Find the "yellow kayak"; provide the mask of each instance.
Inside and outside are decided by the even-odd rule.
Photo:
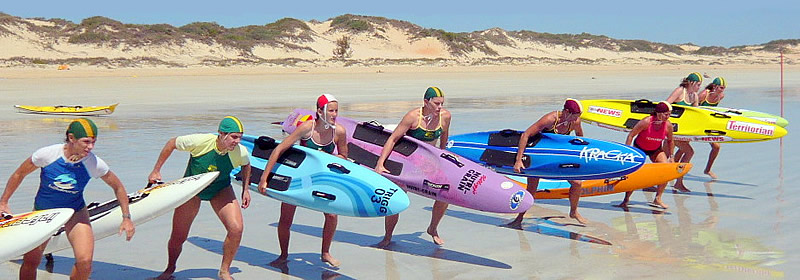
[[[94,116],[99,115],[107,115],[113,113],[118,103],[108,106],[37,106],[15,105],[13,106],[18,109],[18,111],[22,113],[43,114],[66,115]]]
[[[674,140],[705,142],[719,142],[738,143],[763,141],[777,139],[786,135],[788,130],[777,125],[738,115],[711,111],[696,107],[673,105],[670,120],[674,125]],[[625,132],[630,131],[638,121],[649,115],[654,109],[657,103],[646,100],[617,100],[605,99],[603,100],[581,100],[583,107],[588,109],[580,116],[583,122],[602,127]]]

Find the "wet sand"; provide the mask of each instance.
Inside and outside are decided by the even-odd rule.
[[[791,236],[798,236],[797,197],[791,192],[800,164],[793,128],[800,119],[795,109],[800,105],[800,79],[796,72],[787,72],[785,105],[790,134],[781,141],[741,144],[724,144],[714,169],[721,179],[712,181],[702,173],[709,150],[708,144],[696,143],[695,167],[685,179],[691,193],[666,193],[664,199],[671,207],[663,212],[647,206],[654,192],[636,192],[628,211],[610,206],[622,200],[622,194],[581,199],[580,212],[592,222],[583,227],[567,217],[568,200],[538,200],[524,222],[523,231],[500,227],[514,216],[480,212],[451,205],[438,230],[446,243],[436,247],[426,233],[432,201],[412,194],[410,208],[401,215],[392,246],[387,250],[370,247],[383,237],[383,220],[341,217],[331,253],[343,263],[339,269],[329,268],[319,260],[322,214],[299,208],[292,231],[290,262],[282,268],[267,265],[279,254],[276,233],[280,202],[252,192],[252,205],[244,211],[245,234],[231,271],[237,279],[310,278],[336,279],[563,278],[593,279],[646,278],[664,279],[689,278],[719,279],[790,278],[797,274],[799,246]],[[544,113],[557,109],[566,96],[581,99],[608,98],[663,100],[686,73],[704,70],[700,67],[691,69],[602,71],[593,69],[556,72],[364,73],[283,73],[240,75],[139,76],[16,78],[0,79],[0,146],[5,152],[0,164],[0,177],[4,182],[16,167],[37,148],[62,141],[68,118],[14,113],[13,105],[103,105],[121,103],[114,115],[94,118],[101,130],[95,153],[105,159],[132,192],[142,187],[162,146],[171,137],[190,133],[213,132],[223,115],[236,115],[243,121],[247,133],[281,137],[279,129],[268,124],[282,119],[293,107],[311,107],[319,93],[332,93],[340,100],[342,116],[395,124],[405,112],[419,105],[426,86],[440,86],[446,94],[446,106],[453,114],[452,134],[507,128],[524,129]],[[137,226],[137,234],[131,242],[113,236],[96,243],[93,279],[142,279],[156,276],[165,268],[171,214]],[[207,279],[216,277],[225,230],[206,202],[194,223],[175,275],[179,279]],[[722,75],[730,82],[723,105],[779,114],[779,71],[758,69],[708,71],[711,76]],[[67,279],[73,260],[69,250],[56,253],[53,267],[40,266],[39,279]],[[30,209],[39,179],[34,172],[11,199],[11,209],[18,212]],[[181,176],[188,155],[175,152],[161,171],[165,179]],[[92,180],[85,194],[87,201],[110,199],[113,195],[101,180]],[[624,142],[625,134],[584,125],[588,137]],[[20,260],[0,264],[0,278],[15,278]]]

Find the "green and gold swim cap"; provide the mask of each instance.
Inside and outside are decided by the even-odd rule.
[[[98,133],[97,127],[94,122],[89,119],[85,118],[80,118],[72,121],[68,126],[67,133],[72,133],[76,140],[77,139],[87,137],[91,137],[96,138]]]
[[[426,91],[424,97],[425,100],[428,100],[435,97],[444,97],[443,92],[437,87],[428,87]]]
[[[725,79],[722,77],[717,77],[713,80],[712,84],[719,86],[726,87],[727,87],[727,83]]]
[[[688,75],[686,79],[689,81],[694,82],[702,82],[703,80],[703,75],[697,72],[693,72]]]
[[[222,120],[219,125],[219,129],[218,127],[219,132],[226,133],[242,133],[244,132],[242,123],[241,123],[239,119],[233,116],[227,116],[222,119]]]

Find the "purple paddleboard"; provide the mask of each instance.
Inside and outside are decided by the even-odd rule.
[[[512,182],[504,176],[476,163],[408,136],[405,136],[397,142],[393,151],[384,165],[391,173],[381,174],[400,185],[404,185],[406,191],[436,200],[476,210],[499,213],[522,213],[533,205],[533,197],[523,188]],[[382,149],[391,132],[376,124],[360,122],[339,116],[336,120],[336,125],[341,125],[347,130],[348,156],[357,163],[374,169]],[[291,133],[301,121],[313,119],[314,112],[303,109],[295,109],[283,123],[284,131]]]

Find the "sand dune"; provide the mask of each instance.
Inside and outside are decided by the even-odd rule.
[[[794,39],[779,43],[729,48],[696,46],[691,44],[673,45],[633,40],[620,40],[588,34],[575,35],[538,33],[527,31],[508,31],[496,28],[468,33],[451,33],[441,30],[426,29],[407,22],[375,17],[345,15],[322,22],[287,19],[271,25],[241,27],[256,30],[268,28],[270,38],[254,40],[252,45],[235,44],[239,41],[227,42],[225,38],[240,38],[230,35],[213,37],[189,36],[178,28],[166,25],[131,25],[100,17],[86,19],[80,25],[63,21],[21,18],[0,13],[0,67],[46,68],[53,65],[66,64],[110,68],[168,67],[172,68],[218,66],[314,67],[318,68],[372,66],[506,66],[577,65],[610,66],[618,65],[637,66],[682,65],[717,66],[774,64],[778,62],[777,45],[785,50],[787,64],[794,64],[800,52],[800,46]],[[344,59],[334,57],[336,40],[348,36],[350,44],[350,55]]]

